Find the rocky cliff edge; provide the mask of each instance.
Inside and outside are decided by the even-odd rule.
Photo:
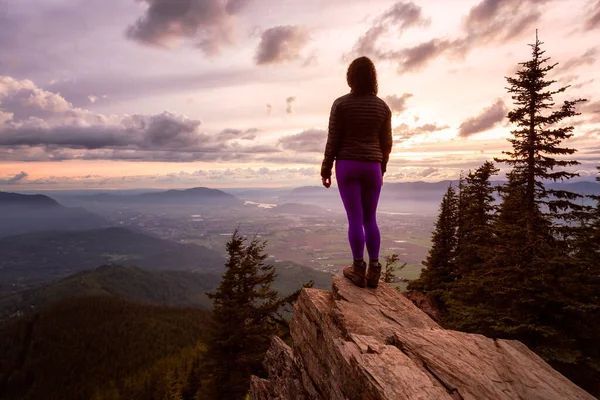
[[[341,276],[333,278],[333,292],[305,288],[296,303],[291,324],[292,348],[275,336],[263,362],[269,374],[269,380],[252,377],[249,397],[254,400],[402,400],[444,400],[448,399],[483,400],[525,399],[530,400],[594,400],[592,396],[571,382],[518,341],[490,339],[482,336],[443,329],[428,316],[395,290],[383,284],[377,289],[359,289]]]

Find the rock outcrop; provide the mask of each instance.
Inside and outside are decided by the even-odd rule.
[[[592,396],[571,382],[518,341],[496,340],[479,335],[445,330],[403,296],[385,284],[376,289],[359,289],[342,277],[336,276],[333,280],[333,292],[305,288],[297,301],[291,323],[292,347],[275,337],[263,363],[270,375],[268,380],[252,377],[250,395],[252,400],[399,400],[403,399],[420,400],[487,400],[521,399],[532,400],[594,400]]]

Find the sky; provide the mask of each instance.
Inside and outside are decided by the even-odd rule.
[[[559,63],[547,76],[558,82],[552,87],[572,86],[554,98],[557,103],[582,97],[589,100],[577,106],[581,114],[566,122],[575,127],[574,136],[564,144],[578,150],[575,157],[581,164],[573,169],[584,179],[592,180],[600,163],[600,0],[423,0],[417,1],[359,0],[0,0],[0,190],[100,189],[214,187],[272,187],[320,185],[319,173],[327,136],[327,124],[332,102],[349,91],[345,78],[347,66],[356,56],[369,56],[377,65],[380,95],[393,111],[394,145],[385,178],[386,182],[456,180],[461,172],[470,170],[510,149],[510,125],[505,116],[513,107],[505,76],[514,76],[521,62],[528,61],[537,29],[550,63]],[[507,166],[498,165],[505,174]]]

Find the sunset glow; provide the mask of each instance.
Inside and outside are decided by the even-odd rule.
[[[0,0],[0,179],[0,190],[156,188],[301,186],[320,183],[319,170],[325,144],[328,118],[332,100],[348,92],[344,71],[355,56],[364,55],[373,58],[379,73],[379,94],[393,110],[394,147],[386,176],[387,181],[400,181],[456,179],[459,174],[509,150],[510,126],[504,116],[513,106],[504,81],[529,57],[536,30],[551,61],[560,63],[548,77],[557,80],[555,87],[572,85],[554,101],[586,97],[589,101],[580,106],[581,115],[568,122],[576,126],[575,135],[566,145],[576,148],[581,179],[592,179],[600,162],[600,67],[600,2],[596,0],[505,0],[426,0],[413,3],[384,0],[301,0],[261,1],[189,0],[189,7],[162,15],[156,5],[168,0],[21,0]]]

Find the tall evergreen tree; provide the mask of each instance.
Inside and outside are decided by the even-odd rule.
[[[449,284],[455,280],[456,274],[455,254],[457,239],[456,235],[457,227],[457,207],[458,201],[456,192],[452,186],[449,186],[443,198],[440,208],[440,212],[437,219],[432,237],[432,246],[426,259],[423,263],[424,267],[418,279],[410,283],[408,289],[422,291],[428,293],[433,299],[440,300],[447,289]]]
[[[568,191],[547,189],[542,181],[567,180],[579,175],[558,168],[580,164],[575,160],[567,160],[554,158],[575,154],[575,149],[560,146],[562,141],[573,136],[573,126],[555,126],[563,120],[578,115],[574,107],[585,99],[565,101],[559,109],[554,108],[553,96],[564,92],[568,85],[552,91],[547,88],[557,81],[545,79],[547,74],[558,64],[548,64],[550,57],[545,57],[536,31],[536,41],[532,46],[532,58],[528,61],[519,64],[524,67],[516,72],[517,77],[506,77],[510,85],[507,89],[517,107],[508,113],[508,120],[518,127],[512,133],[514,137],[509,139],[514,149],[510,152],[503,152],[510,157],[494,160],[508,164],[512,167],[510,184],[512,190],[522,190],[521,212],[527,234],[525,244],[529,253],[534,254],[541,237],[546,234],[549,225],[547,220],[566,219],[572,218],[569,211],[581,209],[579,205],[573,202],[579,195]]]
[[[270,338],[278,332],[278,326],[273,317],[285,303],[271,286],[276,275],[273,265],[263,263],[268,256],[264,251],[267,242],[259,242],[255,236],[249,243],[236,229],[226,246],[228,257],[221,283],[215,292],[208,295],[213,301],[213,323],[212,336],[209,342],[206,359],[209,360],[205,373],[211,378],[204,386],[211,393],[202,393],[207,398],[228,400],[242,399],[247,392],[250,375],[260,372],[263,357],[269,345]]]

